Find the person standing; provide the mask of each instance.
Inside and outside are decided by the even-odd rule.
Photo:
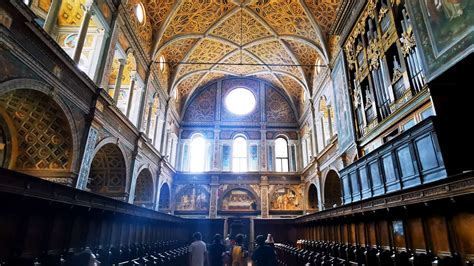
[[[232,240],[231,239],[230,234],[227,234],[227,236],[224,243],[226,250],[227,251],[229,251],[230,252],[232,244]]]
[[[258,246],[252,255],[252,260],[254,261],[255,265],[256,266],[276,266],[278,265],[277,258],[275,252],[272,247],[269,246],[265,244],[265,237],[262,235],[258,235],[256,239],[256,242]]]
[[[192,266],[204,266],[208,262],[206,245],[202,240],[202,236],[200,232],[196,232],[192,235],[194,240],[189,247],[188,251],[189,253],[189,265]]]
[[[231,252],[232,262],[231,266],[245,266],[248,264],[245,262],[246,258],[245,252],[243,246],[243,241],[244,239],[242,234],[238,234],[235,239],[236,243],[232,248]]]
[[[214,236],[213,243],[210,245],[209,250],[210,266],[223,266],[223,255],[224,257],[226,251],[225,247],[221,242],[222,238],[220,234],[217,234]]]

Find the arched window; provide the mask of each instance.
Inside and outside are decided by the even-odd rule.
[[[197,135],[192,139],[191,146],[191,154],[190,171],[195,172],[200,172],[204,171],[205,156],[203,155],[206,153],[205,146],[205,140],[201,135]]]
[[[280,137],[275,140],[275,159],[276,157],[275,167],[277,172],[288,172],[289,161],[288,152],[288,147],[287,142],[284,138]]]
[[[232,170],[235,172],[242,172],[247,171],[247,142],[245,138],[243,137],[238,137],[234,139],[233,144],[233,149],[232,153],[233,155],[232,166]]]

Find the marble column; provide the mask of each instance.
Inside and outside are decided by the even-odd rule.
[[[269,197],[268,199],[269,189],[268,176],[261,176],[260,180],[261,196],[261,217],[264,218],[268,218],[269,216]]]
[[[266,135],[266,131],[265,129],[261,129],[260,131],[261,135],[261,139],[260,146],[261,144],[260,155],[260,161],[261,159],[260,165],[261,171],[267,171],[268,167],[267,166],[268,161],[267,158],[267,152]]]
[[[217,218],[217,213],[218,197],[219,177],[214,175],[212,176],[211,177],[211,183],[210,185],[211,189],[210,198],[209,217],[211,219]]]
[[[312,129],[312,135],[311,137],[313,138],[312,145],[312,154],[313,158],[315,158],[317,153],[318,153],[317,149],[318,145],[318,142],[316,134],[316,117],[315,113],[314,100],[312,99],[310,99],[310,108],[312,117],[312,121],[311,125]]]
[[[92,0],[88,0],[83,6],[84,8],[84,12],[81,24],[78,35],[76,46],[73,55],[73,61],[77,64],[79,64],[80,59],[85,41],[87,34],[89,24],[92,14],[92,5],[93,1]]]
[[[130,116],[133,100],[135,88],[136,78],[136,74],[134,71],[131,75],[130,80],[131,78],[131,83],[129,89],[129,96],[128,103],[126,109],[126,115],[131,121]]]
[[[124,69],[126,63],[126,59],[118,59],[119,63],[120,63],[118,73],[116,78],[116,82],[114,88],[114,94],[113,98],[115,102],[116,106],[117,105],[121,87],[121,83]]]
[[[43,26],[43,29],[50,35],[52,34],[53,30],[58,18],[59,11],[61,7],[62,3],[62,0],[52,0],[50,7]]]
[[[146,131],[146,136],[149,136],[149,132],[151,124],[152,111],[153,105],[153,101],[149,101],[148,104],[148,108],[147,106],[148,110],[147,121],[146,129],[145,133]]]
[[[214,139],[213,144],[214,148],[213,157],[212,170],[215,171],[219,171],[219,162],[221,158],[220,149],[220,140],[219,142],[220,136],[220,130],[216,125],[216,128],[214,130]]]
[[[249,250],[251,253],[254,249],[255,243],[254,221],[253,217],[252,219],[251,217],[249,221],[250,225],[250,235],[249,240],[250,244],[249,246]]]
[[[166,134],[167,130],[168,114],[170,102],[170,99],[168,99],[165,106],[164,120],[163,123],[161,139],[160,150],[161,154],[163,154],[164,155],[166,151],[166,142],[167,136]]]

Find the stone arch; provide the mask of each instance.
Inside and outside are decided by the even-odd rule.
[[[73,119],[65,105],[50,95],[51,89],[42,83],[31,80],[14,80],[0,84],[0,103],[1,129],[6,150],[3,166],[12,169],[68,185],[72,184],[74,178],[71,174],[77,163],[75,159],[77,158],[75,149],[77,140],[76,136],[72,134],[72,129],[77,129],[70,123]],[[33,85],[40,85],[37,89],[29,89]]]
[[[88,183],[88,189],[95,193],[121,200],[126,201],[128,195],[127,190],[127,168],[124,154],[118,145],[113,143],[106,143],[97,147],[91,165]]]
[[[324,205],[325,209],[332,208],[334,207],[332,206],[338,206],[342,204],[342,188],[339,176],[336,171],[332,170],[329,170],[326,176],[324,183]]]
[[[136,181],[134,197],[134,204],[140,206],[147,208],[153,208],[154,199],[154,181],[151,173],[149,169],[144,169],[140,171]]]
[[[318,189],[315,184],[311,183],[308,190],[307,195],[307,206],[308,210],[313,211],[318,211],[319,209],[318,190]]]
[[[163,183],[160,189],[159,200],[158,205],[158,209],[161,211],[165,211],[170,209],[171,205],[171,193],[169,185],[165,182],[166,183]]]

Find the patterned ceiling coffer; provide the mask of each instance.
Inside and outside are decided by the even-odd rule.
[[[237,75],[250,75],[248,74],[264,71],[268,69],[264,66],[250,65],[217,65],[213,70],[227,71],[228,72],[233,73]],[[236,51],[233,55],[222,61],[223,63],[232,64],[237,64],[241,63],[246,64],[258,64],[258,62],[244,52],[240,53],[240,51]]]
[[[189,38],[181,39],[174,42],[170,44],[162,49],[159,55],[163,55],[165,59],[170,70],[170,77],[174,75],[179,62],[183,61],[184,58],[193,46],[197,43],[198,39],[196,38],[193,39]],[[160,56],[155,56],[155,60],[159,60]]]
[[[211,1],[201,0],[184,0],[180,7],[174,15],[171,21],[166,29],[160,42],[163,43],[178,35],[181,35],[193,33],[203,33],[207,31],[209,27],[219,20],[223,16],[236,5],[231,2],[233,1],[221,0],[215,0]]]
[[[268,122],[282,122],[295,123],[297,122],[293,111],[291,107],[281,94],[274,89],[270,87],[266,86],[265,90],[266,92],[266,114]]]
[[[287,75],[277,74],[277,76],[288,90],[290,90],[290,95],[292,95],[294,97],[300,97],[302,94],[304,90],[304,89],[300,83],[293,78],[292,78]]]
[[[319,38],[309,19],[308,18],[306,13],[298,0],[288,0],[284,1],[257,1],[248,7],[265,20],[278,34],[283,35],[285,34],[302,36],[310,40],[318,40]]]
[[[106,144],[97,151],[92,162],[89,177],[90,182],[88,186],[92,191],[92,192],[104,194],[125,192],[126,182],[126,168],[123,154],[116,144]]]
[[[205,89],[197,96],[193,99],[190,104],[186,109],[183,119],[185,121],[207,122],[211,122],[215,120],[216,99],[217,91],[217,84],[215,83]]]
[[[183,96],[187,96],[194,88],[196,88],[198,81],[203,77],[204,73],[196,73],[198,74],[191,75],[185,79],[180,82],[177,86],[178,100],[179,102],[177,103],[178,111],[179,112],[185,103],[186,99],[187,98]]]
[[[283,88],[283,84],[273,75],[269,73],[265,74],[259,74],[255,75],[256,78],[264,80],[271,84],[273,86],[277,88]]]
[[[255,40],[266,37],[273,36],[273,34],[245,10],[237,12],[228,18],[212,31],[211,34],[227,39],[233,42],[237,45],[244,45]],[[240,27],[242,24],[242,32]]]
[[[11,119],[15,128],[18,146],[12,148],[17,150],[15,169],[35,170],[39,169],[60,170],[69,170],[71,166],[72,146],[72,137],[69,125],[66,117],[59,106],[48,96],[42,93],[31,90],[17,90],[1,95],[0,105],[5,111]]]
[[[288,44],[290,48],[298,59],[301,64],[306,65],[314,65],[317,60],[321,58],[317,51],[309,45],[299,42],[292,40],[283,40]],[[314,71],[314,66],[302,66],[307,80],[310,81],[313,79]]]
[[[337,15],[337,11],[343,1],[341,0],[305,0],[306,4],[311,11],[322,31],[326,34],[328,34],[333,24],[335,23]]]
[[[130,15],[132,16],[127,16],[132,25],[134,32],[138,33],[138,37],[141,39],[142,47],[148,56],[150,54],[152,43],[152,37],[153,39],[152,32],[153,34],[152,24],[149,16],[145,16],[145,20],[144,25],[140,23],[135,15]],[[141,2],[138,0],[129,0],[126,7],[128,14],[135,14],[136,5]]]
[[[265,43],[261,43],[248,48],[247,50],[256,55],[267,64],[271,64],[294,65],[299,63],[294,61],[293,61],[288,53],[279,41],[273,41]],[[302,81],[304,78],[301,72],[297,66],[271,66],[270,68],[273,70],[292,74],[293,75]]]
[[[201,80],[200,84],[209,84],[214,81],[218,79],[222,78],[226,75],[225,74],[217,72],[210,72],[205,75],[205,77]],[[188,95],[183,96],[186,98],[187,96]]]
[[[158,29],[162,27],[163,23],[166,18],[170,13],[173,7],[175,1],[171,0],[162,0],[158,1],[154,0],[148,0],[143,4],[145,4],[147,13],[149,16],[154,26]]]
[[[189,56],[186,60],[186,62],[199,62],[212,63],[217,62],[228,53],[235,49],[234,48],[226,44],[209,39],[205,39],[200,43],[191,51]],[[176,81],[180,77],[190,72],[198,70],[202,70],[209,69],[213,65],[205,64],[189,64],[185,65],[181,65],[180,69],[176,77]]]
[[[79,27],[81,24],[84,11],[81,6],[85,4],[85,0],[64,0],[61,5],[58,17],[58,26],[74,26]],[[92,27],[96,27],[96,25],[92,19],[89,25]],[[49,4],[48,9],[49,11]]]
[[[165,64],[163,67],[163,69],[161,69],[160,63],[154,63],[152,66],[152,67],[157,74],[158,77],[158,81],[160,85],[163,89],[165,91],[169,91],[169,84],[170,70],[169,66]]]

